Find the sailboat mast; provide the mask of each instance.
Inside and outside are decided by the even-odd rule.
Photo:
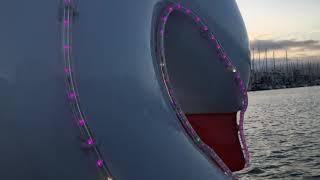
[[[265,64],[266,68],[265,69],[267,74],[268,70],[268,65],[267,61],[268,61],[267,49],[265,49]]]
[[[273,50],[273,70],[274,72],[276,68],[275,61],[275,52]]]
[[[261,60],[260,51],[260,47],[258,50],[258,58],[259,66],[259,70],[261,70]]]
[[[289,73],[289,67],[288,62],[287,49],[286,51],[286,58],[285,56],[286,60],[286,71],[288,75]]]
[[[254,63],[255,59],[255,50],[253,47],[252,54],[252,65],[253,73],[255,70],[255,61]]]

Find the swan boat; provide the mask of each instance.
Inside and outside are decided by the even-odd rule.
[[[0,20],[2,24],[0,37],[0,119],[2,124],[0,134],[1,142],[0,175],[3,180],[31,179],[62,180],[164,180],[193,180],[234,179],[233,172],[241,170],[249,165],[249,154],[244,135],[244,115],[248,105],[247,89],[250,73],[250,54],[246,29],[235,0],[138,0],[134,1],[118,0],[92,0],[88,1],[74,0],[45,1],[41,0],[22,1],[14,0],[1,0],[0,5]]]

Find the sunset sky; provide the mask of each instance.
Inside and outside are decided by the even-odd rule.
[[[289,56],[294,58],[299,57],[303,57],[316,56],[320,59],[320,0],[236,0],[237,2],[245,22],[251,43],[251,48],[255,47],[257,49],[258,45],[262,49],[267,48],[270,52],[274,50],[277,56],[279,57],[284,55],[285,49],[288,49]]]

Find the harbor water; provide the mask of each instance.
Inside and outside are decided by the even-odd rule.
[[[314,87],[308,87],[289,89],[274,90],[251,92],[249,94],[249,107],[246,116],[246,121],[245,126],[248,144],[251,155],[251,167],[237,174],[240,180],[273,179],[320,179],[320,86]]]

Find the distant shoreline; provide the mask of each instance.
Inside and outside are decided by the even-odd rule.
[[[291,86],[279,87],[281,88],[277,87],[272,87],[257,89],[249,89],[248,92],[263,91],[274,90],[289,89],[297,88],[310,87],[320,86],[320,84],[316,84],[314,85],[301,85]]]

